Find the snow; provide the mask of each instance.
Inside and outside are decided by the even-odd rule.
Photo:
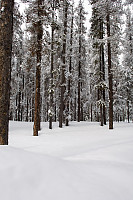
[[[1,12],[3,12],[5,8],[3,6],[1,9]]]
[[[83,122],[71,122],[69,127],[58,128],[58,124],[54,122],[52,131],[48,129],[48,123],[42,123],[42,129],[39,133],[39,136],[32,136],[33,123],[19,122],[10,122],[9,137],[9,146],[0,146],[0,198],[3,200],[56,200],[133,200],[133,135],[133,123],[115,123],[115,128],[112,130],[108,130],[108,126],[100,127],[99,123]]]

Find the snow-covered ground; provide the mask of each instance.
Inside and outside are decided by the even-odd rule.
[[[58,124],[54,122],[54,126],[52,130],[48,130],[48,123],[42,123],[42,129],[37,137],[32,137],[33,123],[15,122],[10,122],[10,127],[9,146],[0,146],[0,199],[3,200],[133,200],[133,123],[115,123],[115,127],[114,130],[108,130],[108,126],[100,127],[98,123],[82,122],[71,122],[70,126],[62,129],[58,128]]]

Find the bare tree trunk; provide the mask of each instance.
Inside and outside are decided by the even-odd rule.
[[[101,52],[102,56],[101,54],[102,62],[102,74],[103,78],[102,76],[103,81],[105,81],[105,66],[104,51],[104,45],[102,42],[101,47]],[[103,122],[105,126],[106,124],[106,114],[105,99],[105,88],[103,88],[102,94],[104,103],[103,106]],[[103,20],[101,23],[101,39],[103,39]]]
[[[101,124],[102,127],[103,125],[103,105],[101,103],[100,108],[100,113],[101,117],[100,115],[101,120],[100,118]]]
[[[111,58],[111,51],[110,36],[110,15],[111,14],[107,13],[107,18],[106,16],[107,24],[107,35],[108,39],[107,43],[108,51],[108,71],[109,87],[109,129],[113,129],[113,77],[112,73]]]
[[[101,100],[100,109],[100,117],[101,125],[102,127],[105,120],[105,104],[104,106],[105,100],[105,92],[104,83],[101,87],[100,85],[99,94],[100,92],[99,96],[100,95],[99,99]],[[103,82],[105,79],[105,73],[104,58],[104,47],[102,42],[100,45],[100,82]],[[100,19],[100,38],[102,41],[103,37],[103,19]]]
[[[74,105],[74,121],[76,121],[77,111],[76,112],[77,108],[77,103],[76,92],[75,92]]]
[[[72,53],[73,49],[72,51],[73,39],[73,6],[72,8],[72,14],[71,25],[70,40],[70,58],[69,69],[69,73],[71,74],[72,70]],[[68,100],[67,104],[68,116],[70,113],[70,107],[71,103],[70,105],[71,97],[71,77],[72,76],[70,75],[68,80],[68,97],[67,101]],[[67,116],[66,121],[66,126],[70,125],[69,124],[69,120]]]
[[[11,58],[12,46],[13,26],[13,14],[14,0],[1,0],[0,11],[1,9],[0,18],[0,144],[3,145],[8,145],[8,133],[9,115],[10,93],[10,89],[11,71]]]
[[[66,84],[65,74],[66,60],[66,42],[67,26],[67,17],[68,5],[67,0],[64,0],[64,5],[63,9],[64,15],[64,27],[63,42],[62,58],[62,63],[63,63],[61,71],[61,91],[60,104],[59,119],[59,127],[62,128],[62,124],[65,117],[64,118],[65,104],[64,99],[64,95],[66,88],[65,84]]]
[[[38,0],[38,16],[39,20],[37,26],[37,52],[36,54],[37,58],[36,75],[36,81],[35,98],[35,106],[34,119],[34,123],[33,134],[34,136],[38,136],[38,132],[40,129],[40,106],[41,108],[40,101],[40,85],[41,69],[41,60],[42,42],[43,30],[42,23],[41,18],[40,20],[42,14],[41,10],[42,0]]]
[[[104,125],[106,125],[106,108],[104,103],[103,108],[103,115]],[[105,103],[105,90],[103,90],[103,97]]]
[[[99,65],[100,78],[99,82],[100,84],[98,88],[98,101],[100,101],[100,121],[102,127],[104,123],[105,125],[106,123],[105,107],[105,90],[104,86],[105,76],[105,70],[104,55],[104,46],[102,41],[99,47],[99,61],[100,67]],[[103,38],[103,19],[101,18],[99,22],[100,29],[100,33],[99,38],[101,41]]]
[[[81,112],[81,8],[80,11],[80,16],[79,31],[79,56],[78,71],[78,122],[80,122]]]
[[[80,113],[81,111],[80,116],[80,120],[83,121],[84,121],[84,117],[83,108],[83,103],[81,101],[81,109]]]
[[[106,124],[106,113],[105,100],[105,89],[104,87],[102,92],[104,104],[103,105],[103,122],[105,126]],[[103,43],[101,48],[103,49],[101,49],[102,53],[102,69],[103,77],[103,81],[105,81],[105,68],[104,55],[104,46]],[[103,37],[103,30],[102,32],[102,39]],[[102,23],[102,27],[103,29],[103,25]]]
[[[80,81],[78,81],[78,122],[80,122],[80,106],[81,102],[80,97]]]
[[[129,109],[130,111],[129,106],[129,100],[127,100],[127,114],[128,124],[130,121],[130,112]]]
[[[22,120],[21,119],[21,92],[19,87],[18,98],[18,121]]]
[[[27,95],[27,100],[26,104],[27,102],[26,109],[26,122],[28,122],[28,120],[29,116],[28,118],[29,110],[29,100]]]
[[[52,18],[51,31],[51,73],[50,71],[51,77],[51,81],[50,96],[50,106],[49,121],[49,129],[52,129],[53,111],[53,73],[54,65],[53,67],[54,63],[54,51],[53,53],[54,47],[54,0],[52,2],[52,12],[53,10],[52,14]]]
[[[91,115],[91,123],[93,120],[93,115],[92,111],[94,110],[92,110],[93,106],[91,102],[91,113],[90,111]]]
[[[32,122],[34,122],[34,97],[32,95]]]
[[[56,123],[56,117],[57,119],[56,114],[56,103],[55,101],[54,111],[55,115],[54,113],[54,120]]]

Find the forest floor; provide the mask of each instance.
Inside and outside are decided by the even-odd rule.
[[[54,122],[52,131],[48,129],[48,123],[42,123],[42,128],[38,136],[32,136],[33,127],[33,123],[19,122],[12,122],[11,120],[9,131],[9,146],[0,146],[0,199],[3,200],[133,200],[133,123],[114,123],[114,130],[108,130],[108,126],[100,127],[99,123],[83,122],[71,122],[69,127],[58,128],[58,124]]]

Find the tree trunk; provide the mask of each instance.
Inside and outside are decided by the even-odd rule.
[[[80,11],[80,16],[79,31],[79,56],[78,71],[78,122],[80,122],[80,121],[81,115],[80,117],[81,113],[81,96],[80,98],[81,94],[81,8]]]
[[[52,14],[52,18],[51,31],[51,73],[50,71],[51,77],[51,81],[50,96],[50,106],[49,121],[49,129],[52,129],[53,111],[53,88],[54,90],[53,85],[53,77],[54,61],[54,51],[53,53],[54,47],[54,0],[52,2],[52,12],[53,10]]]
[[[91,123],[93,120],[93,109],[92,111],[93,107],[92,102],[91,104],[91,113],[90,111],[91,117]]]
[[[32,122],[34,122],[34,97],[32,95]]]
[[[81,102],[80,97],[80,81],[78,81],[78,122],[80,122],[80,106]]]
[[[103,100],[104,102],[103,107],[103,122],[105,126],[106,124],[106,112],[105,99],[105,88],[103,88],[102,94],[103,92],[102,96],[103,94]],[[103,81],[105,81],[105,68],[104,55],[104,46],[102,43],[102,50],[101,48],[102,54],[102,71],[103,77]],[[102,30],[102,35],[103,35],[103,31]],[[102,26],[103,26],[103,25],[102,24]],[[103,36],[102,36],[102,37],[103,37]]]
[[[104,103],[103,108],[103,115],[104,125],[106,125],[106,108]],[[103,92],[103,97],[105,103],[105,89]]]
[[[130,121],[130,112],[129,109],[130,111],[129,106],[129,100],[127,100],[127,114],[128,124]]]
[[[8,133],[9,115],[10,93],[10,89],[11,71],[11,58],[12,46],[13,26],[13,14],[14,0],[1,0],[1,6],[0,4],[1,9],[0,18],[0,144],[3,145],[8,145]]]
[[[42,23],[41,18],[40,20],[42,14],[41,12],[42,8],[41,7],[43,0],[38,0],[38,16],[39,20],[37,26],[37,50],[36,54],[37,58],[36,75],[36,81],[35,98],[35,104],[34,121],[33,135],[36,136],[38,136],[38,132],[40,129],[40,112],[41,108],[40,99],[40,86],[41,70],[41,60],[42,42],[43,30]]]
[[[70,107],[71,103],[70,105],[71,97],[71,79],[72,65],[72,53],[73,49],[72,51],[73,39],[73,5],[72,8],[72,15],[71,24],[70,39],[70,56],[69,71],[70,75],[68,81],[68,97],[67,101],[68,99],[67,106],[68,116],[70,113]],[[69,126],[69,120],[67,115],[66,122],[66,126]]]
[[[74,121],[76,121],[77,111],[77,104],[76,91],[75,92],[74,105]]]
[[[21,119],[21,92],[19,87],[18,98],[18,121],[22,120]]]
[[[103,105],[101,103],[100,108],[100,118],[101,126],[103,126]]]
[[[105,92],[104,83],[103,86],[100,87],[100,98],[101,102],[100,109],[101,126],[103,126],[103,124],[106,124],[106,120],[105,109]],[[104,82],[105,80],[105,69],[104,54],[104,46],[103,42],[101,42],[100,47],[100,82]],[[100,19],[100,38],[102,41],[103,37],[103,19]]]
[[[28,117],[29,111],[29,100],[27,96],[27,100],[26,111],[26,122],[28,122],[28,118],[30,117]]]
[[[109,129],[113,129],[113,77],[112,73],[111,58],[111,51],[110,36],[110,15],[111,14],[107,13],[107,18],[106,16],[107,24],[107,35],[108,39],[107,43],[108,51],[108,72],[109,88]]]
[[[81,101],[81,106],[80,117],[80,121],[84,121],[84,116],[83,107],[83,103]]]
[[[64,15],[64,27],[63,42],[62,58],[62,63],[63,63],[61,71],[61,91],[60,104],[59,119],[59,127],[62,128],[62,124],[65,117],[64,118],[65,104],[64,99],[64,95],[66,88],[65,84],[66,84],[65,74],[66,60],[66,42],[67,26],[67,18],[68,4],[66,0],[64,0],[64,5],[63,9]]]

